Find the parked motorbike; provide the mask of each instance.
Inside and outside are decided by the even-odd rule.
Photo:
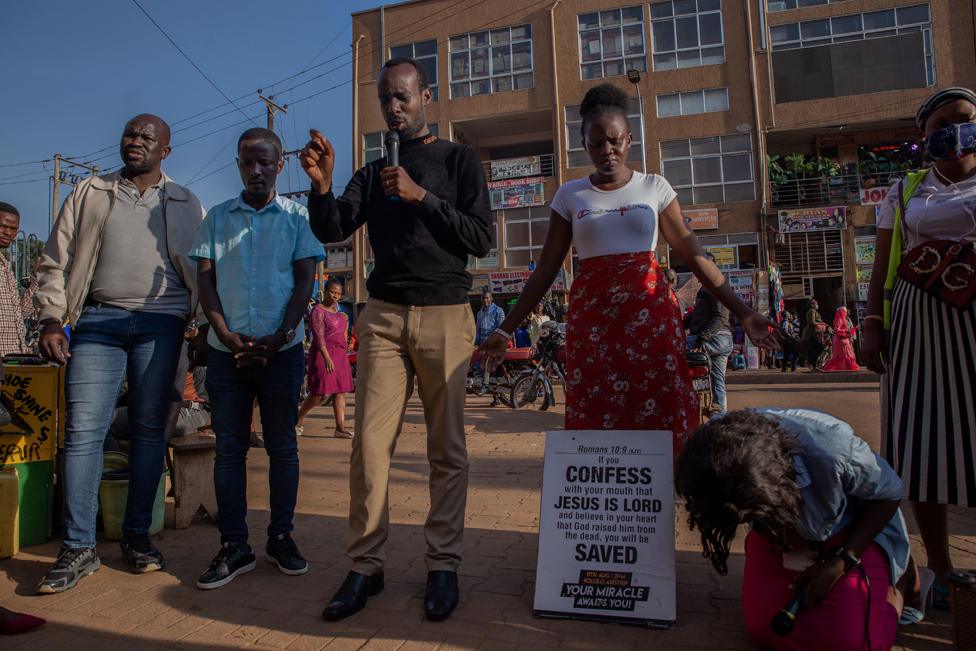
[[[503,362],[492,372],[488,371],[486,365],[482,363],[483,353],[477,349],[472,356],[466,383],[466,392],[471,395],[485,396],[489,394],[492,398],[491,406],[495,406],[500,403],[511,408],[511,391],[516,381],[532,368],[533,348],[513,348],[507,350]]]
[[[511,389],[510,402],[512,408],[517,409],[539,403],[539,410],[544,411],[556,403],[553,387],[554,383],[561,383],[565,390],[565,375],[562,363],[565,359],[565,337],[560,331],[556,322],[548,321],[541,325],[541,331],[534,358],[535,365],[531,371],[519,377]]]
[[[692,351],[685,353],[690,372],[693,390],[698,397],[700,409],[700,422],[705,423],[711,415],[712,399],[712,389],[710,371],[710,361],[708,356],[705,352]]]

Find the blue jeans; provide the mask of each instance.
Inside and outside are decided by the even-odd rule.
[[[222,542],[247,542],[246,458],[250,445],[251,422],[255,398],[259,405],[266,452],[269,456],[270,520],[267,536],[291,533],[299,481],[299,465],[296,432],[299,404],[299,395],[305,368],[304,352],[301,345],[295,345],[274,355],[266,367],[256,366],[237,368],[232,354],[211,348],[205,387],[210,398],[212,426],[216,436],[214,480],[218,509],[217,523]]]
[[[66,376],[65,391],[67,413],[64,458],[64,544],[73,549],[94,547],[99,484],[103,465],[103,447],[123,380],[127,377],[131,431],[128,496],[123,524],[123,533],[129,535],[147,535],[151,524],[153,507],[165,459],[165,431],[170,403],[181,398],[173,395],[174,381],[183,340],[185,320],[174,316],[126,310],[107,306],[85,307],[73,330]]]
[[[725,378],[728,359],[732,352],[733,342],[731,333],[717,333],[704,343],[703,347],[710,360],[710,376],[712,389],[713,405],[723,410],[727,409],[726,398],[726,385]]]

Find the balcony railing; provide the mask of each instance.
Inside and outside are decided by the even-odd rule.
[[[554,176],[554,155],[550,153],[538,155],[507,159],[497,159],[483,162],[485,176],[489,181],[515,178],[534,177],[532,176],[550,177]],[[492,179],[492,165],[493,161],[497,165],[501,163],[511,163],[512,165],[508,174],[499,179]],[[525,165],[523,170],[517,163],[531,157],[539,158],[539,173],[535,173],[529,165]]]
[[[771,206],[775,208],[787,208],[821,206],[833,204],[859,204],[861,189],[886,188],[910,172],[894,173],[838,175],[797,179],[776,183],[770,183]]]

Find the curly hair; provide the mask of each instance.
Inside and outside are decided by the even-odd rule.
[[[626,121],[630,99],[626,92],[613,84],[603,83],[590,89],[585,95],[579,108],[579,113],[582,121],[581,130],[585,140],[585,132],[587,124],[595,118],[608,113],[621,115]]]
[[[800,495],[796,485],[792,457],[798,448],[795,439],[780,426],[775,418],[765,416],[751,410],[742,410],[729,413],[698,428],[686,445],[677,465],[676,492],[685,498],[689,527],[700,531],[704,557],[710,560],[720,574],[726,574],[731,543],[740,524],[757,523],[771,533],[781,533],[794,522],[798,514]]]

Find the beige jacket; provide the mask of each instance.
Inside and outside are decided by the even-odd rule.
[[[64,202],[42,254],[37,273],[38,285],[34,300],[39,312],[39,320],[52,318],[76,324],[86,299],[101,246],[104,226],[116,200],[120,171],[101,176],[88,178],[77,185]],[[164,218],[166,226],[168,254],[179,276],[190,292],[191,311],[202,321],[196,283],[196,264],[187,255],[205,214],[197,197],[186,188],[175,183],[164,173]]]

